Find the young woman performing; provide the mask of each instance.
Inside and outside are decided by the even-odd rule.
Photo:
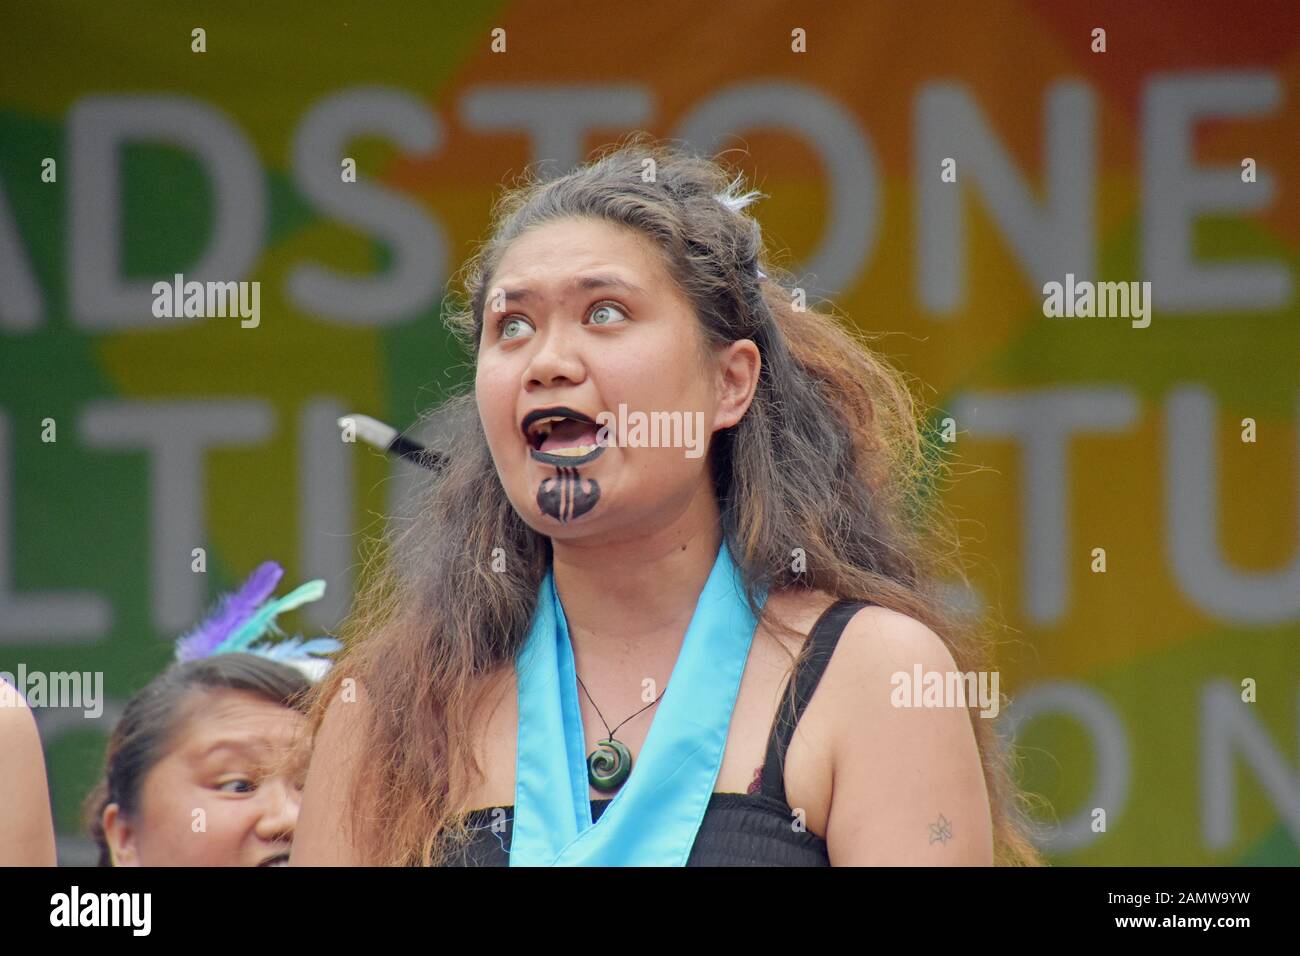
[[[791,283],[774,275],[745,195],[718,164],[638,136],[589,165],[509,192],[490,238],[465,267],[465,305],[449,319],[475,358],[475,390],[451,401],[443,460],[414,519],[393,525],[384,558],[345,626],[349,649],[320,687],[312,715],[316,738],[292,860],[293,864],[695,865],[976,865],[1036,862],[994,730],[968,707],[896,708],[891,674],[988,668],[984,644],[938,597],[928,450],[901,378],[828,316],[805,310]],[[701,423],[702,446],[692,446],[689,423]]]

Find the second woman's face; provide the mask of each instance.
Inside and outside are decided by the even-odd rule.
[[[708,481],[707,452],[712,432],[730,422],[719,422],[716,369],[705,355],[702,332],[691,304],[678,289],[649,241],[630,229],[596,219],[565,219],[533,228],[512,243],[489,282],[476,375],[476,397],[490,452],[511,504],[534,530],[560,540],[651,531],[682,515]]]
[[[191,715],[178,727],[167,752],[144,778],[137,817],[128,821],[112,805],[104,822],[117,865],[160,866],[286,866],[301,799],[301,783],[281,761],[307,724],[302,714],[247,692],[224,689],[198,692],[190,704]]]

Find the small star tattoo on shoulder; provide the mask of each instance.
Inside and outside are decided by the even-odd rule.
[[[930,833],[930,843],[940,842],[945,845],[952,837],[951,822],[946,819],[941,813],[937,822],[929,825]]]

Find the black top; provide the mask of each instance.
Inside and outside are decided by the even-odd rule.
[[[840,601],[830,606],[817,621],[809,635],[810,646],[800,658],[794,675],[795,711],[792,716],[787,703],[791,683],[787,681],[768,741],[766,756],[760,775],[747,793],[715,792],[710,797],[686,866],[830,866],[826,840],[809,831],[794,828],[794,812],[787,803],[783,774],[785,756],[795,728],[817,686],[845,625],[859,609],[873,602]],[[513,826],[513,805],[472,810],[467,816],[467,826],[474,831],[462,849],[454,852],[446,866],[508,866]],[[599,819],[613,797],[591,800],[593,821]],[[500,817],[505,827],[494,834],[492,824]]]

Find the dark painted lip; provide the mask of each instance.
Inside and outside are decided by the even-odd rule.
[[[566,457],[539,451],[530,447],[529,453],[532,459],[541,463],[561,467],[571,467],[586,464],[596,459],[605,452],[606,446],[598,445],[592,452],[580,457]]]
[[[528,440],[528,429],[530,425],[539,419],[550,416],[559,415],[589,424],[598,424],[595,420],[584,414],[566,406],[555,406],[536,409],[526,414],[521,423],[521,432],[526,440]]]
[[[267,858],[256,866],[261,867],[268,867],[282,860],[286,863],[289,863],[289,853],[283,853]]]
[[[587,455],[578,458],[559,456],[533,448],[528,433],[529,426],[539,419],[559,415],[581,422],[597,425],[596,421],[583,413],[566,406],[554,406],[536,409],[526,414],[521,423],[521,432],[529,449],[530,456],[538,462],[559,467],[569,467],[589,463],[603,454],[606,446],[599,446]]]

